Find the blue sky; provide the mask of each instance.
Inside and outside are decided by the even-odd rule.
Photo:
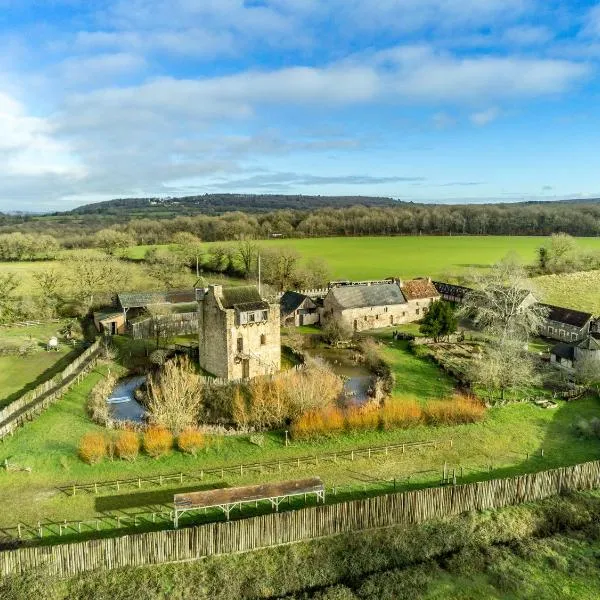
[[[69,209],[79,204],[116,197],[181,195],[209,192],[239,192],[386,195],[414,201],[470,202],[600,196],[600,84],[600,4],[591,1],[511,0],[83,0],[0,0],[0,210]]]

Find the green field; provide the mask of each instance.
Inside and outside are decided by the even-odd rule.
[[[72,346],[61,343],[57,352],[46,352],[45,346],[51,336],[57,336],[62,324],[58,323],[48,323],[48,324],[23,327],[0,327],[0,342],[17,344],[31,340],[37,345],[37,349],[28,356],[11,355],[7,356],[0,356],[0,408],[29,389],[51,377],[69,364],[76,352]]]
[[[297,249],[306,259],[321,258],[328,263],[335,278],[362,279],[371,279],[395,276],[402,277],[431,276],[440,277],[449,273],[455,273],[472,268],[485,268],[497,262],[511,252],[516,252],[525,263],[532,263],[536,257],[536,250],[546,241],[543,237],[502,236],[467,237],[400,236],[396,237],[354,237],[266,240],[259,243],[265,247],[291,246]],[[600,250],[600,238],[577,238],[581,246]]]

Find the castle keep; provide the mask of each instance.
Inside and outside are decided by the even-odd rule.
[[[205,289],[197,289],[199,332],[199,356],[200,366],[210,374],[229,380],[244,379],[276,372],[280,370],[281,358],[280,335],[280,305],[271,305],[261,297],[256,287],[252,286],[223,288],[219,285],[212,285]]]

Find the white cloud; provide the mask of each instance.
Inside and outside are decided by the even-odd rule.
[[[121,52],[116,53],[105,53],[88,56],[74,56],[68,58],[55,67],[62,81],[77,84],[95,83],[95,85],[113,83],[120,77],[140,71],[145,67],[146,62],[143,56]]]
[[[14,98],[0,91],[0,130],[2,134],[0,138],[0,173],[6,176],[36,176],[50,174],[70,176],[80,176],[84,173],[71,154],[69,147],[54,136],[54,131],[48,120],[38,117],[27,115],[23,106]]]
[[[486,110],[476,112],[470,115],[470,119],[472,123],[478,126],[484,126],[488,124],[497,119],[500,115],[500,112],[497,108],[493,107]]]

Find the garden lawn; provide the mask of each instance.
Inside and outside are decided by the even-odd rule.
[[[48,341],[52,336],[57,336],[63,324],[59,322],[23,327],[0,327],[0,343],[23,343],[30,339],[37,343],[37,348],[28,356],[11,355],[7,356],[0,356],[0,408],[42,382],[50,378],[67,366],[78,352],[70,345],[60,343],[58,351],[47,352],[45,348]]]
[[[85,406],[89,392],[109,366],[104,364],[35,420],[20,429],[0,446],[0,462],[7,458],[11,464],[32,468],[32,473],[0,471],[0,498],[5,508],[0,513],[0,526],[14,526],[18,520],[31,524],[40,520],[85,519],[107,512],[122,514],[164,509],[172,502],[172,493],[181,485],[146,487],[142,490],[105,491],[99,497],[82,493],[72,497],[56,489],[73,482],[91,482],[183,472],[197,472],[206,468],[265,461],[413,441],[438,441],[437,447],[378,455],[372,459],[318,463],[275,471],[205,479],[203,485],[218,486],[297,478],[310,475],[320,475],[327,485],[352,485],[357,489],[397,477],[400,487],[438,484],[443,464],[464,470],[464,481],[528,472],[600,458],[600,440],[579,439],[573,425],[580,419],[600,415],[600,402],[595,398],[560,404],[556,410],[544,410],[529,404],[517,404],[489,410],[485,421],[475,424],[438,428],[423,426],[406,430],[347,433],[313,442],[293,442],[288,448],[284,444],[282,432],[266,433],[263,447],[252,444],[246,436],[216,437],[208,440],[208,446],[195,457],[175,452],[158,460],[142,455],[134,462],[106,461],[94,466],[85,465],[77,456],[78,442],[85,432],[103,430],[88,419]],[[403,393],[413,393],[421,398],[444,397],[452,391],[452,382],[440,374],[435,366],[408,353],[401,343],[387,349],[401,382]],[[410,484],[404,480],[411,474]]]

